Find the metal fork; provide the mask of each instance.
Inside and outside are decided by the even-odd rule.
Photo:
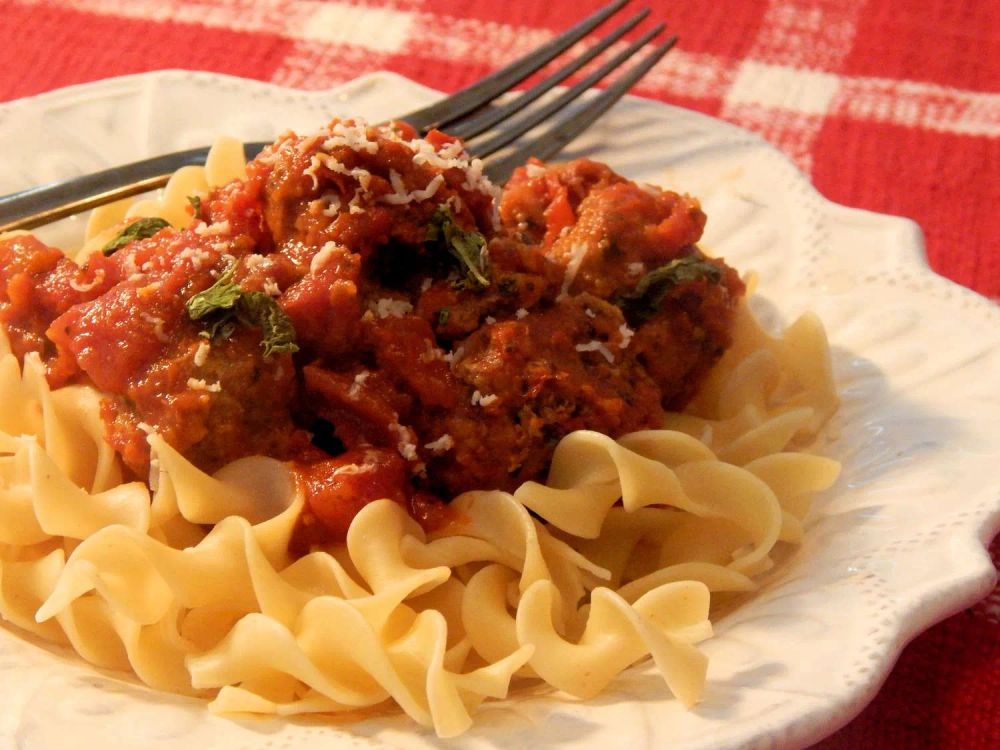
[[[539,70],[621,10],[630,0],[615,0],[534,51],[472,85],[432,105],[397,118],[413,125],[423,136],[436,127],[463,138],[471,155],[487,159],[486,172],[494,182],[505,182],[515,167],[534,156],[547,161],[603,114],[658,62],[678,41],[675,35],[658,44],[628,71],[574,112],[566,110],[570,103],[623,64],[664,31],[665,24],[656,25],[573,86],[551,100],[528,108],[547,92],[601,54],[647,17],[648,9],[641,10],[576,57],[515,98],[498,105],[490,105],[518,83]],[[176,170],[184,166],[205,164],[208,146],[154,157],[83,176],[31,188],[0,198],[0,232],[37,227],[91,208],[162,187]],[[499,151],[547,120],[553,124],[543,133],[498,155]],[[254,158],[268,143],[261,142],[244,144],[247,158]]]

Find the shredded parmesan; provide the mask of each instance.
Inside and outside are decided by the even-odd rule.
[[[348,390],[348,397],[352,399],[357,399],[360,397],[361,387],[370,375],[370,371],[364,370],[356,374],[353,382]]]
[[[445,433],[437,439],[424,445],[425,448],[436,455],[441,455],[454,447],[454,441],[450,434]]]
[[[397,450],[402,457],[408,461],[415,461],[419,458],[415,442],[415,435],[410,428],[402,426],[397,422],[393,422],[389,426],[396,434],[398,438]]]
[[[499,397],[495,394],[482,394],[479,390],[475,390],[472,395],[471,400],[471,405],[488,406],[499,400]]]
[[[195,246],[184,248],[177,256],[179,259],[188,260],[190,261],[194,270],[197,271],[201,269],[203,265],[211,261],[212,256],[208,251],[201,247]]]
[[[349,168],[331,153],[336,149],[347,149],[361,155],[378,153],[379,144],[374,135],[404,146],[412,152],[412,162],[418,166],[426,165],[439,170],[423,189],[407,190],[401,175],[393,170],[389,171],[389,180],[394,192],[378,197],[381,202],[397,205],[430,200],[445,183],[444,171],[459,170],[465,175],[461,189],[478,192],[493,197],[494,224],[499,226],[498,204],[501,190],[485,176],[483,160],[470,157],[461,141],[453,141],[438,148],[423,138],[405,139],[391,126],[369,126],[362,120],[335,123],[332,128],[300,140],[298,147],[301,154],[307,153],[319,143],[318,150],[311,155],[309,166],[302,173],[311,180],[313,189],[319,188],[318,170],[322,167],[356,180],[359,186],[347,207],[351,214],[365,213],[364,202],[373,200],[370,190],[372,173],[360,167]],[[340,197],[323,195],[330,205],[322,212],[328,216],[335,216],[343,209]],[[461,203],[457,196],[451,196],[456,202],[456,210],[461,210]],[[342,150],[337,152],[340,157],[345,155]]]
[[[334,476],[343,474],[346,475],[354,475],[374,472],[374,467],[369,464],[360,465],[355,463],[339,466],[332,472]]]
[[[310,273],[314,275],[328,265],[330,260],[340,247],[333,241],[327,241],[313,257],[310,263]]]
[[[195,353],[193,361],[195,366],[200,367],[204,366],[207,360],[208,355],[211,349],[211,344],[207,341],[201,341],[199,344]]]
[[[621,340],[619,344],[619,348],[624,349],[628,347],[635,332],[624,323],[622,323],[618,330],[621,336]]]
[[[444,183],[444,175],[438,174],[432,178],[424,189],[407,192],[401,176],[394,170],[390,170],[390,179],[395,193],[385,195],[380,198],[383,202],[394,205],[401,205],[413,202],[421,202],[430,199]]]
[[[192,378],[187,379],[187,386],[192,390],[199,390],[217,393],[221,391],[221,384],[217,382],[209,384],[203,379]]]
[[[319,154],[313,154],[310,160],[310,166],[302,174],[311,178],[312,183],[312,187],[315,191],[319,184],[317,174],[316,176],[316,171],[323,163]]]
[[[522,307],[517,309],[515,313],[515,319],[522,320],[529,315],[529,311]]]
[[[546,175],[546,169],[540,165],[533,163],[529,163],[525,165],[526,174],[530,178],[534,178]]]
[[[573,283],[586,256],[588,251],[587,245],[583,243],[574,243],[570,249],[571,255],[564,274],[564,278],[559,297],[565,297]]]
[[[375,303],[374,310],[379,318],[395,317],[398,318],[410,313],[413,309],[412,304],[404,300],[400,300],[391,298],[380,298]]]
[[[87,283],[79,283],[74,279],[70,281],[70,287],[79,292],[86,292],[91,290],[103,283],[105,277],[105,273],[103,269],[97,269],[91,282]]]
[[[333,127],[330,136],[323,143],[322,147],[326,152],[339,147],[345,147],[357,152],[365,152],[372,155],[378,152],[379,147],[377,142],[369,139],[367,125],[363,122],[337,122]]]
[[[588,352],[595,351],[600,353],[609,363],[613,363],[614,359],[612,352],[608,349],[604,343],[596,340],[593,340],[584,344],[577,344],[574,349],[579,352]]]
[[[322,215],[329,217],[334,217],[338,215],[342,208],[342,203],[339,195],[332,193],[327,193],[322,196],[321,202],[325,202],[325,206],[322,210]]]
[[[154,334],[158,340],[165,343],[169,341],[169,338],[166,334],[163,328],[164,323],[163,319],[144,312],[139,314],[144,321],[152,325]]]
[[[645,264],[641,262],[633,262],[626,265],[627,273],[631,276],[638,276],[642,274],[645,270]]]
[[[230,233],[230,224],[228,220],[223,221],[210,224],[200,223],[194,228],[194,232],[200,236],[217,235],[221,235]]]
[[[464,355],[464,350],[461,346],[451,352],[449,352],[442,355],[443,360],[452,366],[460,361]]]
[[[125,260],[123,266],[123,273],[127,274],[130,281],[134,279],[135,276],[139,275],[134,253],[129,253],[125,256]]]
[[[281,289],[275,280],[271,278],[266,278],[263,284],[263,290],[266,295],[273,297],[277,297],[281,295]]]
[[[425,351],[421,353],[420,360],[425,363],[431,362],[437,360],[443,360],[444,356],[443,350],[438,347],[433,346],[428,341],[425,347]]]

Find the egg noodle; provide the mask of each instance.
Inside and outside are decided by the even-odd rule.
[[[154,459],[149,482],[126,482],[114,450],[105,442],[98,390],[78,384],[50,390],[38,354],[28,354],[22,368],[0,330],[0,616],[53,643],[68,645],[94,666],[131,672],[154,689],[210,698],[212,711],[275,714],[352,711],[394,702],[414,720],[445,738],[468,730],[477,704],[538,680],[582,699],[601,693],[621,671],[649,656],[671,692],[687,706],[700,700],[707,659],[694,645],[712,636],[709,607],[711,593],[751,591],[779,543],[798,543],[812,494],[832,486],[840,467],[835,461],[792,448],[808,444],[837,406],[826,337],[817,318],[806,314],[776,338],[764,332],[742,300],[737,313],[731,346],[685,414],[670,414],[664,428],[629,434],[616,441],[597,432],[575,431],[558,443],[546,485],[528,481],[513,492],[468,491],[451,502],[469,521],[427,535],[399,504],[381,499],[358,513],[342,546],[292,559],[288,542],[304,500],[284,463],[261,456],[239,459],[208,476],[153,433],[148,438]],[[157,215],[181,227],[190,220],[186,198],[245,175],[241,145],[229,138],[216,143],[205,166],[177,171],[160,198],[95,210],[77,260],[103,246],[129,217]]]

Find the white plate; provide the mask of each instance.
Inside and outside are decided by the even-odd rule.
[[[741,607],[718,623],[718,636],[705,645],[711,661],[705,701],[685,712],[647,669],[631,669],[597,700],[579,704],[540,691],[483,707],[472,730],[448,747],[481,748],[569,744],[578,748],[800,748],[842,726],[871,699],[905,642],[924,629],[988,593],[996,575],[984,548],[1000,520],[1000,307],[931,273],[926,264],[920,230],[911,221],[843,208],[824,200],[786,158],[754,135],[701,115],[634,98],[620,104],[566,154],[585,154],[608,162],[623,174],[700,195],[710,218],[705,244],[741,269],[759,272],[765,312],[786,320],[813,308],[828,325],[843,402],[825,451],[844,462],[843,479],[819,501],[802,547]],[[433,100],[435,93],[394,75],[374,74],[329,92],[303,92],[217,75],[170,71],[102,81],[0,106],[0,193],[204,142],[219,132],[261,141],[288,127],[312,130],[334,115],[360,115],[379,120]],[[285,748],[440,747],[435,737],[394,715],[335,725],[305,720],[229,720],[209,715],[198,701],[156,693],[120,675],[95,671],[71,655],[0,627],[0,746],[36,750],[105,748],[257,750]],[[64,240],[81,229],[78,219],[47,229],[48,240]]]

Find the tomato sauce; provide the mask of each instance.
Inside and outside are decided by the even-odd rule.
[[[0,240],[0,320],[18,357],[38,351],[52,383],[89,382],[102,391],[106,437],[137,477],[149,471],[147,433],[154,430],[199,467],[210,472],[243,455],[262,454],[288,461],[307,500],[290,545],[296,555],[343,540],[354,516],[367,503],[384,497],[401,504],[428,530],[459,522],[445,501],[475,488],[512,490],[528,479],[543,479],[556,442],[572,430],[592,429],[614,436],[661,425],[666,409],[683,408],[729,343],[735,305],[745,289],[734,270],[697,250],[706,215],[692,198],[628,181],[604,165],[582,159],[553,167],[534,161],[517,170],[500,197],[455,139],[435,131],[422,141],[404,124],[374,127],[347,120],[310,137],[284,136],[248,165],[249,179],[215,189],[186,228],[165,228],[105,256],[99,253],[79,263],[29,237]]]

